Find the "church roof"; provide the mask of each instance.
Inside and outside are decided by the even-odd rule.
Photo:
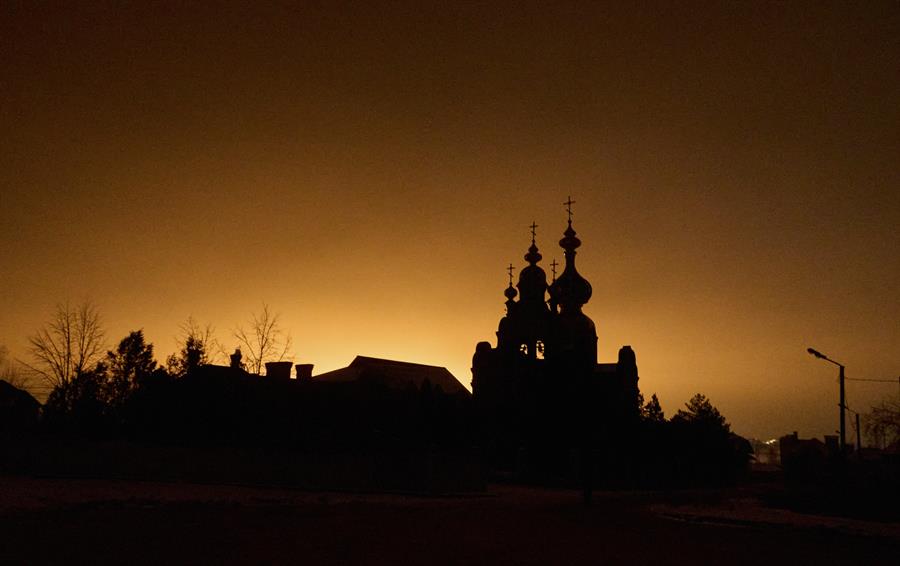
[[[432,386],[440,386],[445,393],[453,394],[469,392],[446,368],[442,367],[362,356],[357,356],[349,366],[314,376],[312,381],[331,382],[350,382],[359,380],[363,375],[376,380],[394,389],[404,389],[410,384],[420,388],[427,378]]]

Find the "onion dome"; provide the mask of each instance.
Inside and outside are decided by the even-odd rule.
[[[539,252],[534,239],[532,239],[531,245],[528,249],[528,253],[523,257],[530,265],[534,265],[542,259],[542,256]]]
[[[512,273],[514,269],[513,265],[510,263],[507,269],[509,276],[509,280],[508,287],[504,291],[504,296],[508,299],[505,303],[507,308],[507,312],[510,313],[512,312],[515,306],[515,298],[518,294],[517,290],[513,286],[513,277]]]
[[[548,304],[552,312],[557,313],[558,304],[553,295],[553,285],[557,278],[557,269],[558,264],[554,258],[551,263],[551,268],[552,280],[550,285],[548,289],[550,296],[548,302]]]
[[[504,293],[507,299],[506,303],[507,313],[511,313],[515,307],[516,303],[514,300],[518,293],[514,287],[513,287],[511,281],[509,285],[505,290]]]
[[[577,238],[570,219],[563,238],[558,242],[565,251],[565,268],[563,272],[553,283],[550,288],[551,301],[561,306],[563,311],[580,311],[581,307],[588,302],[592,294],[592,288],[589,282],[578,273],[575,264],[576,249],[581,245],[581,241]]]
[[[521,295],[521,301],[528,302],[538,302],[543,304],[547,286],[546,275],[543,269],[536,264],[543,258],[539,252],[534,239],[534,232],[532,232],[532,243],[524,257],[524,259],[530,264],[521,270],[517,286]],[[536,225],[533,225],[533,230]]]
[[[581,245],[581,241],[577,238],[576,233],[572,226],[571,220],[569,220],[567,229],[564,233],[564,237],[560,240],[559,244],[566,252],[566,257],[568,260],[568,253],[573,251]],[[568,261],[567,266],[568,268]]]

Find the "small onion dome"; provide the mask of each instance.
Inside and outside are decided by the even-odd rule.
[[[539,252],[534,240],[532,240],[532,243],[528,250],[528,253],[523,257],[529,264],[533,266],[542,259],[542,255]]]
[[[547,286],[546,274],[542,268],[536,265],[542,258],[535,243],[534,238],[524,258],[530,264],[520,271],[519,281],[517,285],[521,294],[521,300],[527,302],[537,301],[543,304]]]
[[[576,236],[576,232],[572,227],[571,220],[570,220],[567,228],[564,233],[564,238],[560,240],[559,244],[565,251],[573,251],[581,245],[581,241]]]
[[[507,313],[511,314],[515,308],[516,304],[515,300],[514,300],[518,293],[514,287],[513,287],[511,281],[507,289],[503,292],[507,299],[505,303],[507,309]]]
[[[549,297],[549,301],[553,304],[559,304],[559,299],[558,295],[560,291],[559,285],[557,283],[558,279],[557,277],[549,286],[548,291]]]

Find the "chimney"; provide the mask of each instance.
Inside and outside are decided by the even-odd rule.
[[[234,369],[241,369],[242,367],[241,361],[242,355],[240,349],[236,348],[234,353],[230,355],[230,367]]]
[[[296,364],[296,374],[297,380],[303,381],[307,381],[311,379],[312,371],[315,364]]]
[[[265,362],[266,372],[266,376],[273,379],[286,380],[290,379],[290,371],[292,363],[290,362]]]

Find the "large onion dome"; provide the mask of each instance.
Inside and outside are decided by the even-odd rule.
[[[578,273],[575,264],[576,249],[581,245],[581,241],[576,237],[576,233],[570,219],[564,237],[559,241],[560,245],[565,251],[565,258],[566,262],[564,271],[553,283],[550,288],[551,302],[559,304],[563,312],[570,311],[580,311],[581,307],[588,302],[592,295],[592,288],[589,282]]]

